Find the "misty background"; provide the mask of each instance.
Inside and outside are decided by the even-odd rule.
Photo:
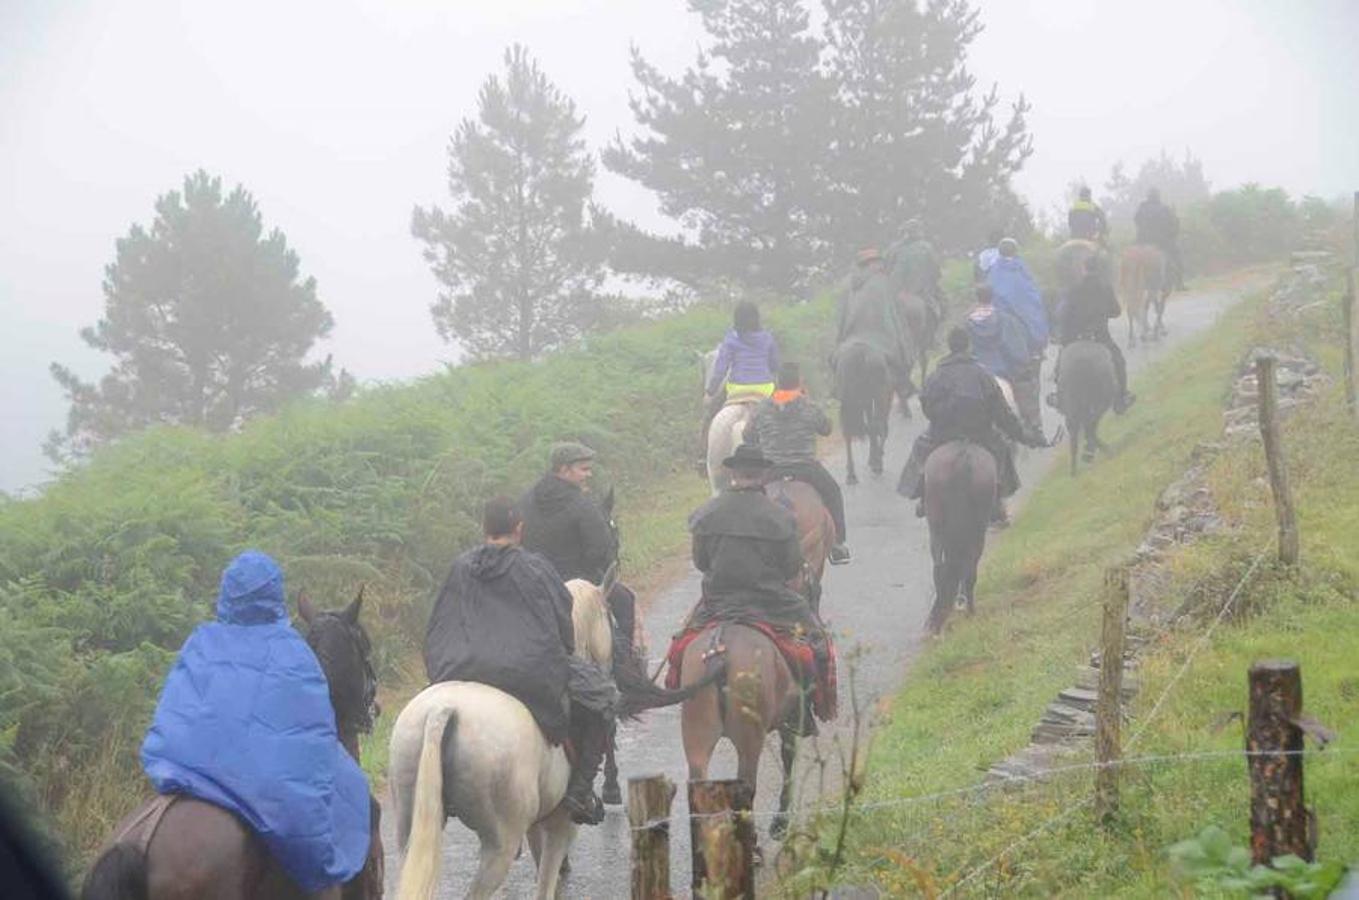
[[[253,192],[268,227],[283,230],[337,324],[320,349],[364,381],[405,378],[437,369],[457,353],[438,338],[428,312],[438,287],[409,228],[414,205],[446,202],[447,142],[458,121],[475,113],[477,91],[511,42],[522,42],[586,118],[585,135],[593,150],[636,129],[628,106],[630,44],[671,75],[691,64],[703,31],[682,0],[500,0],[496,3],[351,1],[182,7],[162,0],[53,3],[7,0],[0,8],[0,298],[0,489],[12,491],[42,480],[49,467],[39,448],[45,434],[63,423],[67,405],[47,366],[59,360],[91,380],[105,372],[109,358],[84,346],[76,332],[101,317],[103,269],[133,222],[151,223],[154,200],[201,167]],[[1252,181],[1330,198],[1359,188],[1359,106],[1353,96],[1359,80],[1359,3],[1331,0],[1282,5],[1261,0],[1152,0],[1135,5],[1069,0],[978,2],[986,29],[973,46],[968,63],[982,89],[996,81],[1005,100],[1028,97],[1034,153],[1015,183],[1039,217],[1063,208],[1067,184],[1081,178],[1098,189],[1119,159],[1132,169],[1162,151],[1197,155],[1215,189]],[[673,230],[645,191],[600,166],[595,195],[609,211],[656,231]]]

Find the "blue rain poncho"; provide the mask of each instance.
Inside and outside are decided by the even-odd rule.
[[[987,280],[993,291],[993,304],[997,309],[1015,316],[1024,326],[1028,334],[1030,352],[1035,356],[1039,355],[1047,345],[1049,337],[1049,327],[1046,309],[1043,304],[1038,286],[1024,263],[1017,257],[999,256],[987,272]]]
[[[326,678],[311,648],[287,621],[282,572],[270,556],[250,550],[234,559],[222,575],[216,620],[200,624],[188,638],[168,676],[141,753],[143,767],[158,792],[186,794],[232,811],[259,834],[284,870],[308,893],[351,879],[362,869],[369,849],[370,814],[368,786],[361,770],[339,742]]]

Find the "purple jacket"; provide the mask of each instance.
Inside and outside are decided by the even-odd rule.
[[[721,388],[724,380],[734,384],[766,384],[774,382],[779,365],[778,349],[772,334],[765,329],[741,335],[733,329],[728,331],[719,347],[718,354],[706,388],[708,394],[714,394]]]

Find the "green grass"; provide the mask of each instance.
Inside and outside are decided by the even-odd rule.
[[[1174,353],[1136,384],[1141,401],[1127,417],[1110,421],[1105,437],[1117,454],[1071,480],[1061,466],[1038,486],[1013,527],[990,545],[979,590],[979,617],[960,622],[916,660],[874,739],[868,784],[850,833],[851,861],[839,879],[851,883],[873,882],[893,896],[932,895],[999,854],[1001,860],[962,888],[961,895],[1162,896],[1176,892],[1164,848],[1214,822],[1245,841],[1248,781],[1240,757],[1131,766],[1124,777],[1122,815],[1109,835],[1094,826],[1088,806],[1059,819],[1030,840],[1025,836],[1091,795],[1088,770],[1053,776],[1043,784],[955,795],[901,806],[900,798],[921,797],[978,784],[986,768],[1025,744],[1042,711],[1098,643],[1100,591],[1104,569],[1125,559],[1141,540],[1160,490],[1184,471],[1195,443],[1220,437],[1221,408],[1237,363],[1253,342],[1302,340],[1333,366],[1336,326],[1331,303],[1302,322],[1267,320],[1258,297],[1231,311],[1213,332]],[[1307,709],[1344,735],[1359,725],[1359,678],[1355,669],[1354,586],[1359,580],[1359,430],[1345,418],[1338,387],[1287,424],[1286,434],[1303,538],[1304,567],[1294,574],[1263,567],[1238,600],[1241,612],[1216,631],[1128,755],[1160,755],[1242,748],[1240,723],[1217,729],[1226,713],[1245,709],[1245,673],[1252,660],[1285,655],[1302,663]],[[1235,530],[1177,551],[1168,564],[1177,599],[1200,583],[1194,624],[1162,634],[1144,653],[1131,733],[1139,729],[1254,552],[1273,538],[1273,513],[1256,479],[1264,470],[1258,441],[1220,455],[1209,472],[1210,484]],[[1320,815],[1320,858],[1359,858],[1359,793],[1353,787],[1354,758],[1338,754],[1308,759],[1306,783]]]

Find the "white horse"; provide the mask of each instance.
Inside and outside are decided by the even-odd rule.
[[[743,441],[746,427],[751,418],[755,405],[763,399],[762,395],[749,393],[739,394],[729,394],[726,405],[715,415],[709,427],[706,454],[706,467],[712,493],[714,497],[729,485],[729,474],[723,466],[723,460],[729,457]],[[719,352],[715,349],[701,356],[705,389]]]
[[[499,689],[472,682],[446,682],[428,686],[404,708],[395,723],[390,745],[389,777],[399,849],[403,855],[397,900],[426,900],[433,897],[441,862],[441,839],[447,816],[456,817],[479,836],[481,862],[467,897],[490,898],[501,885],[526,836],[538,868],[537,898],[554,898],[562,864],[577,829],[562,805],[571,768],[562,747],[549,744],[525,704]],[[573,599],[572,615],[577,654],[610,670],[612,654],[612,631],[604,598],[614,577],[611,570],[602,587],[577,579],[566,583]]]

